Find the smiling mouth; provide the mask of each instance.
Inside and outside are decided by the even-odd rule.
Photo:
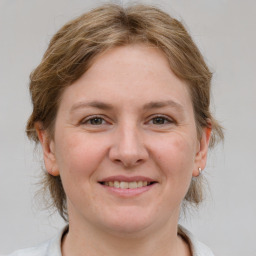
[[[120,181],[107,181],[105,182],[98,182],[102,185],[103,185],[116,188],[125,189],[135,189],[152,185],[156,183],[155,181],[151,182],[145,181],[134,181],[130,182]]]

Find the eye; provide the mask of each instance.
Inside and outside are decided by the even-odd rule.
[[[96,126],[103,125],[107,123],[104,119],[105,118],[103,118],[99,116],[91,116],[89,117],[88,117],[82,120],[81,123],[83,125],[89,125]]]
[[[174,120],[168,117],[164,116],[156,116],[152,118],[150,118],[152,119],[148,122],[154,125],[162,125],[174,123]]]

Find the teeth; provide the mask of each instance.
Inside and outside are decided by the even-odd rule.
[[[138,181],[140,182],[137,182],[137,187],[142,187],[143,186],[143,182],[142,181]]]
[[[127,189],[129,185],[128,182],[120,182],[120,188],[125,189]]]
[[[129,182],[129,189],[132,189],[137,188],[137,182]]]
[[[104,182],[104,185],[117,188],[126,189],[135,189],[137,188],[146,186],[150,184],[150,182],[144,181],[140,181],[136,182],[136,181],[131,182],[127,182],[121,181],[122,182],[116,181],[111,181],[109,182]]]
[[[119,188],[120,186],[120,182],[116,181],[114,181],[114,187]]]

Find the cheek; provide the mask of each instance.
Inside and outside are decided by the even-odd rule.
[[[77,179],[79,182],[81,176],[85,176],[90,177],[96,169],[99,164],[104,156],[105,150],[103,143],[97,143],[98,141],[91,138],[86,137],[81,133],[70,133],[70,134],[62,136],[60,140],[57,141],[56,146],[57,144],[56,151],[57,163],[59,167],[60,172],[62,176],[72,176],[72,180]]]
[[[195,144],[193,140],[190,136],[186,136],[182,134],[173,134],[167,138],[161,140],[155,141],[153,149],[154,153],[155,161],[162,172],[165,178],[167,183],[169,182],[170,186],[176,187],[176,189],[183,187],[181,184],[184,184],[184,188],[189,186],[191,179],[194,166],[195,150]]]
[[[195,155],[194,144],[191,138],[183,136],[179,135],[181,136],[171,136],[168,138],[166,138],[159,142],[155,143],[154,144],[154,149],[158,158],[159,162],[161,162],[165,165],[169,165],[171,169],[176,167],[177,168],[180,166],[187,166],[191,165],[194,159]],[[169,164],[172,163],[171,165]]]
[[[189,188],[191,181],[194,164],[194,143],[192,137],[186,134],[182,133],[173,133],[168,135],[163,136],[163,138],[152,141],[153,143],[151,148],[152,150],[152,159],[156,165],[158,170],[162,174],[160,174],[163,192],[158,203],[158,208],[162,211],[167,213],[167,215],[175,209],[179,209],[180,205],[184,198]]]

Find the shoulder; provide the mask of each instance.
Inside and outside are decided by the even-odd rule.
[[[51,241],[48,241],[43,244],[39,245],[40,246],[30,248],[22,249],[16,251],[12,253],[7,255],[2,255],[5,256],[37,256],[46,256],[48,246],[50,242]]]
[[[0,255],[3,256],[48,256],[52,255],[57,256],[61,256],[61,240],[64,232],[66,232],[67,228],[66,226],[65,228],[60,231],[57,235],[50,240],[47,241],[35,247],[28,248],[24,249],[18,250],[10,254],[6,255]]]
[[[207,246],[201,242],[197,240],[195,236],[189,231],[183,227],[179,225],[178,233],[189,243],[192,252],[192,256],[214,256],[214,255],[211,249]]]

